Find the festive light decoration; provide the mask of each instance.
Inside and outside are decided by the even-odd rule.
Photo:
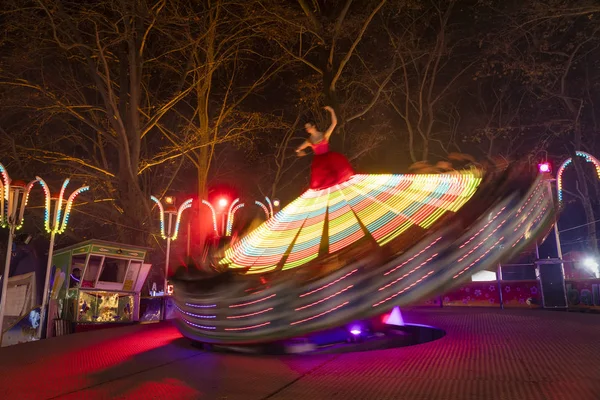
[[[150,196],[151,200],[155,202],[159,208],[160,218],[160,225],[161,237],[166,240],[176,240],[177,238],[183,211],[191,207],[194,199],[188,199],[181,204],[178,209],[176,213],[176,219],[175,226],[172,232],[165,232],[165,212],[164,208],[159,199],[154,196]]]
[[[12,256],[12,248],[15,231],[21,228],[24,220],[24,212],[30,191],[35,181],[28,184],[21,181],[12,181],[5,167],[0,163],[0,173],[3,177],[0,181],[0,227],[9,229],[4,269],[2,271],[0,303],[0,346],[2,342],[3,325],[7,300],[6,302],[8,279]]]
[[[211,203],[206,200],[202,200],[202,203],[209,207],[210,211],[211,209],[213,224],[213,228],[216,234],[217,233],[218,235],[217,225],[216,212],[214,208]]]
[[[268,218],[269,218],[273,217],[274,213],[273,210],[273,206],[269,198],[267,197],[265,197],[265,199],[269,207],[270,213],[269,215],[268,213]]]
[[[256,202],[255,200],[255,204],[261,207],[263,210],[267,219],[271,218],[270,217],[269,211],[265,205],[261,202],[257,200]]]
[[[234,216],[236,211],[243,207],[244,207],[244,203],[239,203],[241,204],[235,205],[239,202],[239,198],[237,198],[231,203],[228,214],[227,221],[226,236],[231,236],[234,220]]]
[[[481,181],[480,173],[474,170],[450,174],[424,175],[355,175],[347,182],[322,190],[309,190],[272,217],[227,251],[221,263],[226,264],[235,269],[249,268],[248,273],[264,273],[280,268],[284,270],[294,268],[307,263],[323,254],[334,253],[364,238],[367,232],[381,247],[415,226],[426,230],[447,212],[455,212],[471,198]],[[324,231],[328,233],[326,246],[320,245]],[[269,213],[265,205],[256,201],[263,209],[268,217]]]
[[[62,213],[62,208],[64,201],[64,197],[66,189],[71,180],[67,178],[62,184],[61,189],[56,199],[54,214],[52,217],[52,197],[48,184],[41,178],[36,176],[36,178],[43,190],[45,199],[44,206],[44,224],[45,230],[49,233],[62,234],[66,229],[74,201],[77,196],[85,191],[89,190],[89,186],[83,186],[75,190],[66,201],[64,212],[64,216]]]
[[[562,202],[563,196],[563,174],[565,170],[568,166],[572,164],[573,160],[572,158],[568,158],[568,159],[564,161],[557,171],[557,190],[558,200]],[[600,180],[600,161],[596,158],[588,153],[580,151],[576,151],[576,155],[584,158],[588,162],[593,163],[598,177]]]
[[[181,204],[177,212],[177,217],[175,227],[173,234],[171,238],[172,240],[176,240],[178,236],[178,233],[180,225],[182,214],[184,210],[190,208],[192,205],[193,199],[190,198]]]
[[[54,245],[55,235],[65,233],[69,220],[73,204],[77,196],[82,193],[89,190],[89,186],[82,186],[72,192],[65,202],[65,192],[70,182],[69,178],[65,179],[57,196],[52,196],[48,184],[41,178],[37,176],[35,181],[31,184],[38,182],[42,188],[44,193],[44,225],[46,232],[50,233],[50,242],[46,270],[46,277],[45,279],[41,311],[41,322],[38,331],[38,338],[42,336],[42,327],[45,323],[46,313],[46,308],[48,301],[49,283],[50,273],[52,266],[52,258]],[[54,205],[51,200],[55,200]],[[63,215],[63,205],[65,206]]]
[[[16,230],[20,230],[22,227],[24,223],[24,210],[28,203],[30,193],[33,187],[37,181],[30,181],[25,188],[23,196],[24,196],[23,200],[24,204],[21,209],[21,211],[18,219],[19,221],[15,228]]]
[[[167,239],[167,236],[165,230],[164,208],[159,199],[152,195],[150,197],[152,201],[154,201],[159,209],[160,217],[160,228],[161,236],[163,239]]]
[[[12,181],[5,167],[0,162],[0,173],[3,177],[0,181],[0,227],[5,228],[9,225],[11,186],[16,187],[18,186],[23,187],[23,203],[15,216],[15,230],[19,230],[23,226],[24,218],[24,210],[28,202],[29,195],[32,188],[36,181],[32,181],[27,184],[21,185],[19,181]],[[13,199],[13,201],[18,201],[18,199]]]
[[[229,217],[231,216],[232,210],[237,203],[238,203],[240,199],[238,198],[237,198],[233,201],[232,201],[229,207],[228,212],[228,224],[229,222]]]

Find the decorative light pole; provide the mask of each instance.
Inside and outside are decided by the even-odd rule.
[[[570,157],[563,162],[557,171],[556,178],[556,187],[559,204],[559,206],[562,206],[563,196],[563,175],[566,168],[573,163],[573,159],[574,158]],[[599,160],[590,154],[582,151],[576,151],[575,155],[584,159],[585,161],[594,165],[598,179],[600,179],[600,160]],[[557,220],[554,225],[554,230],[557,247],[558,258],[562,259],[562,251],[558,227],[558,216]]]
[[[12,251],[13,238],[16,230],[22,228],[25,207],[27,203],[29,193],[35,181],[33,181],[28,184],[21,181],[12,181],[9,176],[4,166],[0,163],[0,226],[9,229],[9,233],[5,263],[4,273],[2,275],[2,292],[0,298],[0,345],[1,345],[3,334],[3,325],[6,305],[6,301]]]
[[[49,285],[52,265],[53,251],[55,239],[55,235],[64,233],[67,226],[74,200],[80,194],[90,189],[89,186],[82,186],[71,193],[67,200],[65,197],[65,191],[70,181],[70,178],[65,179],[58,194],[51,194],[49,187],[45,181],[40,177],[36,177],[37,182],[41,184],[45,197],[45,211],[44,224],[46,232],[50,233],[50,240],[43,293],[43,298],[40,314],[40,324],[38,328],[37,336],[41,339],[47,313],[46,310],[48,304],[49,292]],[[64,215],[63,212],[63,204],[65,204]]]
[[[150,197],[157,205],[160,212],[160,217],[161,237],[167,240],[164,285],[164,294],[167,295],[168,276],[170,257],[170,246],[171,242],[177,239],[182,214],[184,210],[189,208],[192,206],[193,198],[188,199],[181,204],[178,209],[175,206],[175,198],[171,196],[168,196],[164,198],[167,207],[166,211],[158,198],[152,196]],[[167,229],[165,232],[165,213],[168,215]],[[175,224],[173,224],[173,217],[176,216]]]
[[[240,199],[236,198],[231,204],[229,208],[227,220],[227,225],[225,235],[227,236],[231,236],[232,234],[232,230],[234,219],[235,212],[241,208],[244,207],[244,203],[236,204],[238,203]]]

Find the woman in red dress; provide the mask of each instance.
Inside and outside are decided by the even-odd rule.
[[[311,137],[295,150],[299,157],[307,154],[302,150],[308,147],[312,148],[315,155],[311,167],[310,189],[319,190],[327,188],[343,182],[349,179],[355,174],[348,160],[340,153],[329,151],[329,139],[337,124],[337,119],[333,108],[328,106],[324,108],[331,114],[331,124],[325,133],[318,131],[315,125],[311,123],[305,124],[305,128]]]

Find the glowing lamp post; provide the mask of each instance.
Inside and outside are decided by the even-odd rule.
[[[42,328],[44,325],[47,312],[46,311],[50,290],[49,285],[52,265],[53,251],[56,234],[61,234],[65,232],[69,220],[70,214],[75,198],[83,192],[89,190],[89,186],[83,186],[72,192],[68,199],[65,199],[65,191],[71,179],[66,178],[59,193],[51,194],[49,187],[45,181],[40,177],[36,177],[37,182],[41,184],[45,197],[45,215],[44,222],[46,232],[50,233],[50,240],[43,293],[43,297],[41,309],[40,322],[38,329],[38,338],[42,338]],[[63,205],[65,206],[63,215]]]
[[[35,181],[31,182],[27,184],[21,181],[11,181],[11,180],[4,166],[0,163],[0,172],[1,176],[0,183],[0,226],[9,229],[9,233],[4,271],[2,275],[2,291],[0,299],[0,343],[1,345],[3,334],[3,325],[6,305],[6,301],[12,251],[13,238],[16,230],[20,229],[23,223],[24,211],[28,198],[29,192]]]
[[[158,198],[151,196],[151,200],[157,204],[160,212],[160,221],[161,237],[167,240],[164,285],[164,294],[167,295],[168,276],[170,257],[170,249],[171,241],[177,240],[180,223],[183,211],[191,207],[193,199],[188,199],[181,204],[178,209],[175,206],[175,198],[171,196],[168,196],[164,198],[167,208],[165,209]],[[167,228],[165,232],[165,214],[169,215],[168,216]],[[173,217],[176,216],[175,224],[173,224]]]

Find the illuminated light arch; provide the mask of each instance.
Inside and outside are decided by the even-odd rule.
[[[0,180],[0,227],[5,228],[7,227],[9,222],[8,220],[9,194],[12,181],[5,167],[0,162],[0,173],[2,177]],[[33,186],[37,181],[35,180],[30,182],[25,186],[25,190],[23,196],[24,206],[20,208],[20,213],[16,220],[19,221],[19,225],[14,228],[18,231],[23,226],[24,218],[24,210],[28,202],[30,192]]]
[[[89,186],[83,186],[74,191],[69,197],[65,208],[65,212],[62,221],[61,225],[57,233],[62,234],[66,229],[70,215],[73,203],[76,197],[80,194],[84,192],[89,190]]]
[[[210,211],[211,209],[213,224],[213,228],[216,234],[218,234],[217,225],[216,211],[215,210],[211,203],[206,200],[202,200],[202,203],[209,207]]]
[[[558,200],[562,202],[563,194],[563,174],[566,168],[573,162],[573,158],[569,158],[564,161],[557,171],[557,190]],[[588,162],[594,164],[598,178],[600,179],[600,161],[593,156],[588,153],[580,151],[576,151],[576,155],[583,158]]]
[[[190,198],[183,202],[180,206],[177,213],[175,228],[171,238],[173,241],[177,239],[178,235],[179,228],[183,211],[186,209],[190,208],[192,205],[193,199]]]
[[[269,217],[270,218],[274,215],[273,208],[272,204],[269,198],[267,197],[265,197],[267,203],[269,207],[270,212]]]
[[[150,196],[151,200],[155,202],[159,208],[160,216],[160,221],[161,237],[166,240],[167,239],[173,240],[173,241],[177,239],[180,224],[183,211],[191,207],[192,205],[193,199],[188,199],[181,204],[176,214],[176,220],[174,229],[173,233],[169,232],[165,232],[165,213],[164,208],[159,199],[154,196]]]
[[[241,208],[245,205],[244,203],[240,203],[231,210],[228,217],[228,221],[227,225],[226,236],[231,236],[234,219],[235,214],[237,210]],[[236,201],[238,200],[240,199],[236,199]]]
[[[227,215],[227,222],[226,226],[229,227],[231,221],[231,225],[232,223],[231,219],[232,217],[232,211],[234,207],[239,201],[241,199],[237,198],[236,199],[232,201],[229,207]],[[227,227],[226,232],[228,229]]]
[[[261,202],[257,200],[256,202],[255,200],[255,204],[261,207],[263,210],[266,216],[267,220],[270,218],[269,211],[265,205]]]
[[[165,233],[164,212],[164,208],[159,199],[154,196],[150,196],[151,200],[155,202],[157,205],[159,209],[160,217],[160,226],[161,236],[163,239],[167,239],[166,233]]]
[[[64,216],[62,213],[62,207],[67,186],[70,182],[69,178],[65,179],[61,187],[55,206],[54,217],[52,217],[52,196],[48,185],[41,177],[36,177],[36,180],[31,183],[31,187],[34,183],[39,183],[43,190],[45,199],[44,204],[44,225],[45,229],[48,233],[61,234],[65,232],[68,222],[74,201],[78,195],[90,189],[89,186],[83,186],[75,190],[68,198],[65,205]],[[28,193],[27,193],[26,202],[28,199]]]

